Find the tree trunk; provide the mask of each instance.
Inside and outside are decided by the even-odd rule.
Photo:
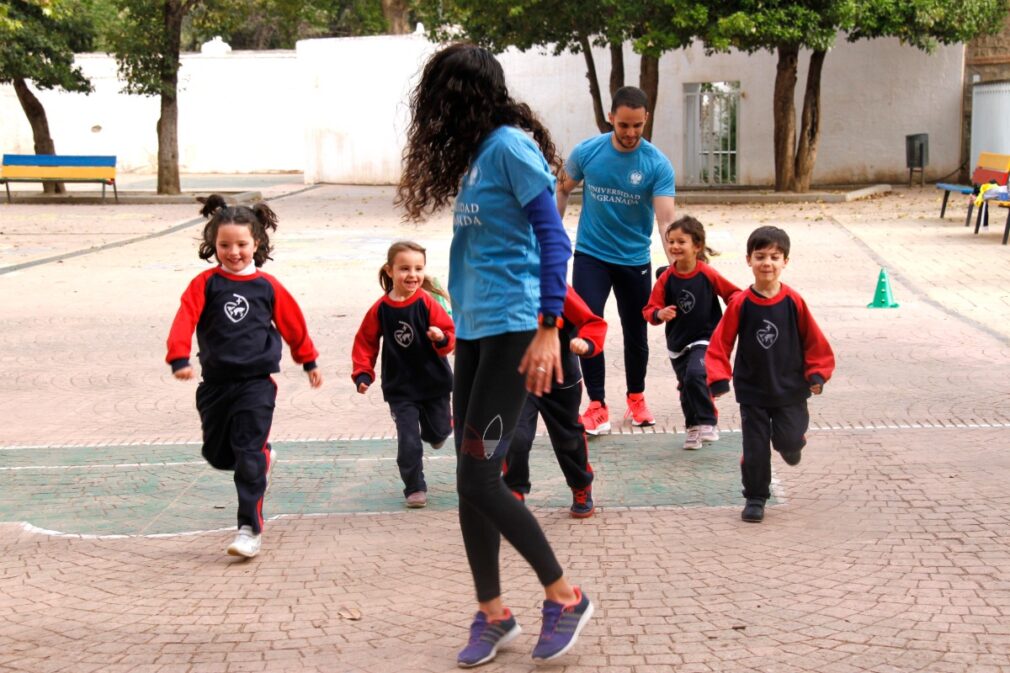
[[[51,137],[45,110],[41,103],[31,91],[24,79],[14,78],[12,82],[18,99],[32,129],[35,155],[55,155],[54,143]],[[43,181],[44,193],[65,193],[66,189],[62,182]]]
[[[409,9],[405,0],[381,0],[381,9],[384,17],[387,21],[390,34],[407,34],[411,32],[409,17]]]
[[[599,85],[595,62],[591,49],[591,45],[588,37],[584,35],[579,35],[579,41],[586,64],[587,72],[587,78],[589,81],[589,88],[592,99],[594,114],[597,126],[601,133],[609,132],[612,129],[605,116],[601,99],[601,91]]]
[[[182,23],[187,7],[174,0],[167,0],[165,4],[164,22],[165,26],[166,52],[163,57],[164,65],[161,77],[160,116],[157,124],[158,146],[158,171],[157,190],[158,194],[181,194],[179,170],[178,133],[178,72],[180,64],[181,33]]]
[[[644,91],[648,98],[647,112],[648,116],[643,132],[643,137],[647,140],[651,140],[654,121],[655,117],[654,113],[657,102],[659,75],[659,57],[642,54],[641,59],[640,81],[639,87]]]
[[[609,84],[611,99],[618,89],[624,86],[625,76],[623,50],[623,42],[610,43],[611,69]]]
[[[793,183],[794,153],[796,143],[795,132],[795,110],[794,97],[797,78],[798,46],[779,46],[773,103],[774,117],[774,143],[775,191],[785,191],[791,188]]]
[[[815,51],[811,54],[809,69],[807,76],[798,145],[796,152],[792,190],[796,192],[808,192],[816,158],[820,130],[820,99],[821,75],[826,51]]]

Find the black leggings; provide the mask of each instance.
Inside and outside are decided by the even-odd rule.
[[[500,540],[503,535],[533,568],[543,586],[550,585],[564,575],[541,528],[529,510],[510,493],[501,476],[502,465],[527,395],[524,378],[516,369],[533,335],[533,331],[499,335],[477,340],[458,340],[456,344],[453,401],[460,525],[478,601],[485,602],[501,596],[499,561]]]

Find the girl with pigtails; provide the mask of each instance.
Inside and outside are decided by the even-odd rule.
[[[200,213],[209,219],[203,230],[198,256],[205,260],[216,259],[218,265],[195,276],[185,291],[169,333],[166,358],[176,379],[191,380],[195,373],[190,361],[192,338],[196,331],[202,380],[195,395],[203,432],[202,456],[216,469],[233,471],[238,498],[237,534],[226,553],[251,559],[259,553],[264,520],[263,503],[276,453],[268,442],[278,388],[271,375],[278,372],[282,353],[281,339],[288,343],[294,360],[302,366],[313,389],[322,385],[322,375],[316,364],[317,354],[299,306],[277,279],[259,270],[272,253],[269,232],[277,229],[277,215],[263,202],[252,206],[228,206],[220,195],[210,195]]]

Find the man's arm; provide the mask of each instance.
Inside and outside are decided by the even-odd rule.
[[[657,230],[662,248],[670,265],[674,263],[668,252],[666,242],[666,229],[675,219],[675,198],[671,196],[655,196],[653,199],[653,205],[655,213],[657,226]]]
[[[559,215],[563,217],[567,207],[568,200],[572,192],[578,185],[581,182],[570,178],[564,172],[559,179],[557,185],[557,192],[556,196]]]

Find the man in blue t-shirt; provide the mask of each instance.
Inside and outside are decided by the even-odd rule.
[[[624,340],[624,358],[627,389],[627,410],[624,416],[636,426],[648,426],[656,424],[643,398],[648,357],[647,326],[641,311],[648,302],[652,287],[651,260],[651,236],[654,218],[662,243],[664,228],[674,220],[674,171],[668,159],[653,145],[641,137],[648,115],[646,94],[636,87],[623,87],[615,93],[608,117],[614,131],[585,140],[576,146],[565,165],[565,174],[558,184],[557,197],[558,209],[563,217],[571,191],[583,182],[583,203],[579,221],[573,266],[573,286],[594,314],[602,316],[612,288],[616,297]],[[590,403],[582,416],[587,433],[595,435],[610,431],[611,425],[605,399],[605,360],[602,352],[598,357],[581,361]]]

